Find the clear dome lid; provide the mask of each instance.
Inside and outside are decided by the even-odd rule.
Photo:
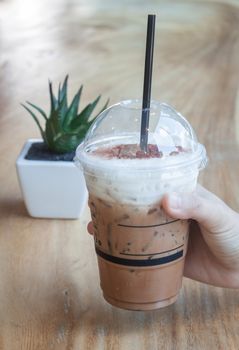
[[[199,143],[195,133],[189,122],[179,113],[169,105],[152,100],[149,115],[148,142],[148,154],[142,154],[140,147],[140,138],[142,107],[142,100],[125,100],[110,107],[101,113],[97,118],[89,130],[83,143],[77,148],[75,160],[84,166],[84,162],[87,156],[91,154],[102,156],[108,159],[122,159],[132,160],[136,158],[155,158],[159,167],[172,164],[173,166],[185,162],[185,154],[188,161],[197,165],[198,170],[205,167],[207,160],[206,152],[204,146]],[[117,148],[117,152],[109,151]],[[118,152],[120,145],[121,147],[120,152]],[[130,155],[125,152],[127,149]],[[118,166],[122,166],[120,161]],[[116,166],[118,162],[114,162]],[[122,148],[124,152],[121,152]]]

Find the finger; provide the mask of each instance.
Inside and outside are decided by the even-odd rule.
[[[92,221],[90,222],[89,222],[87,226],[87,231],[88,229],[89,234],[93,235],[93,225]]]
[[[172,193],[165,196],[162,201],[162,205],[166,213],[173,218],[186,219],[190,218],[196,220],[199,224],[200,230],[207,245],[215,257],[217,257],[219,262],[228,267],[233,266],[238,269],[239,253],[238,224],[239,220],[239,215],[235,212],[216,196],[200,187],[196,189],[193,193],[188,194],[178,193]]]
[[[170,193],[165,196],[162,201],[162,205],[167,214],[175,218],[184,219],[188,219],[190,218],[196,220],[200,224],[210,230],[214,231],[220,228],[225,227],[226,223],[225,219],[227,216],[229,208],[217,197],[209,192],[205,190],[201,187],[198,187],[194,192],[190,193],[175,193],[177,192]]]

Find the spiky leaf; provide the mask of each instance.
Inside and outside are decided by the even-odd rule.
[[[63,134],[64,134],[59,116],[59,114],[57,110],[53,112],[48,120],[47,119],[45,131],[46,141],[49,148],[49,149],[53,151],[55,143],[59,137]]]
[[[98,113],[96,117],[102,113],[107,107],[109,103],[109,99],[108,98],[105,104],[102,108]]]
[[[62,89],[60,89],[59,96],[58,95],[58,100],[59,102],[63,100],[63,98],[66,98],[66,103],[67,101],[67,92],[68,78],[68,74],[65,78]]]
[[[74,120],[77,115],[80,98],[82,90],[82,85],[81,87],[74,97],[70,106],[67,111],[66,115],[63,122],[63,127],[66,128],[69,126],[72,121],[73,120]]]
[[[44,141],[45,139],[45,134],[38,119],[34,113],[26,106],[24,104],[20,104],[28,111],[35,121],[40,131],[41,135],[43,139]]]
[[[54,142],[54,152],[61,153],[65,153],[69,152],[74,151],[79,144],[80,144],[84,137],[85,136],[81,137],[83,136],[79,134],[65,134],[67,133],[59,135],[58,135]]]
[[[50,95],[51,109],[51,113],[57,109],[58,107],[58,100],[55,98],[52,87],[52,84],[49,80],[49,89]]]
[[[65,117],[66,117],[67,111],[68,110],[67,103],[67,97],[65,94],[60,102],[59,101],[58,112],[61,120],[61,124],[63,125]]]
[[[93,102],[87,105],[75,119],[71,122],[70,126],[70,130],[78,129],[79,126],[88,123],[88,121],[92,113],[100,99],[101,96],[99,95]]]
[[[47,119],[47,117],[45,112],[39,107],[33,104],[28,101],[25,102],[27,103],[35,109],[43,116],[46,121]]]
[[[44,111],[39,107],[30,102],[26,102],[44,117],[45,121],[45,132],[43,129],[36,115],[27,106],[23,105],[23,106],[32,116],[40,130],[42,137],[50,150],[59,153],[64,153],[74,151],[78,145],[84,138],[86,133],[96,117],[97,116],[92,117],[92,114],[101,96],[98,96],[92,103],[88,104],[78,115],[78,110],[83,88],[83,84],[74,97],[69,107],[67,101],[68,75],[64,79],[63,86],[59,85],[57,99],[54,94],[52,84],[49,80],[50,106],[50,113],[48,117]],[[108,100],[100,112],[100,113],[108,106]]]

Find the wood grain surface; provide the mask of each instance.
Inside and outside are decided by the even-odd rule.
[[[206,145],[210,161],[207,168],[200,177],[200,182],[220,196],[235,209],[239,211],[239,97],[238,93],[239,77],[239,1],[148,1],[46,0],[37,1],[25,0],[1,0],[0,5],[0,217],[0,350],[63,349],[83,350],[106,349],[152,349],[235,350],[239,348],[239,291],[212,287],[185,279],[177,303],[164,309],[152,312],[129,312],[112,307],[103,300],[100,289],[97,265],[92,238],[86,233],[86,225],[90,218],[88,207],[80,220],[44,220],[30,218],[27,214],[17,181],[15,169],[15,160],[26,139],[39,136],[37,128],[31,119],[20,106],[20,102],[29,100],[48,109],[47,79],[53,80],[56,86],[66,73],[70,73],[70,97],[82,82],[85,86],[83,98],[85,104],[101,92],[104,100],[110,96],[111,104],[121,99],[140,97],[142,93],[146,19],[147,13],[157,13],[157,26],[152,94],[154,98],[171,104],[189,119],[196,131],[200,141]]]

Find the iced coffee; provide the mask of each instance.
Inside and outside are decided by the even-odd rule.
[[[197,143],[195,135],[187,121],[168,106],[158,103],[153,104],[150,129],[150,137],[147,152],[143,152],[140,148],[138,140],[138,124],[139,108],[136,101],[130,103],[128,101],[112,107],[100,117],[99,124],[94,127],[84,145],[80,146],[77,152],[77,157],[83,167],[89,194],[89,202],[94,230],[95,249],[97,254],[101,285],[104,297],[111,304],[120,307],[133,310],[150,310],[169,305],[175,301],[181,287],[185,256],[187,250],[188,234],[188,220],[178,220],[166,216],[161,207],[160,201],[164,193],[172,191],[193,191],[196,185],[199,170],[205,161],[205,150],[203,146]],[[132,116],[133,127],[127,124]],[[121,115],[121,126],[117,125]]]

